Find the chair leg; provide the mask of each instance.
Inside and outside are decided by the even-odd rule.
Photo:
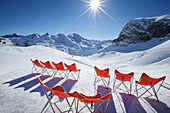
[[[152,87],[154,93],[156,98],[157,98],[158,103],[159,101],[159,100],[156,92],[154,87]]]
[[[131,83],[131,80],[130,83],[130,96],[132,91],[132,90],[133,78]]]
[[[98,109],[103,102],[102,102],[95,108],[94,112],[95,113],[95,111],[97,111],[98,110],[99,111]]]
[[[54,95],[53,96],[51,92],[51,96],[45,105],[41,112],[42,113],[46,107],[53,97]]]
[[[152,88],[152,86],[148,89],[137,98],[139,98],[147,92]]]
[[[134,84],[137,86],[135,87],[137,96],[138,98],[138,95],[137,84]]]
[[[53,109],[52,104],[50,100],[44,87],[43,88],[43,89],[48,100],[53,111],[55,113],[54,108]],[[44,107],[43,109],[45,109]]]
[[[122,81],[122,85],[123,84],[125,88],[129,95],[130,93],[129,94],[129,89],[124,83],[124,81]]]
[[[116,77],[114,80],[113,87],[113,92],[114,90],[116,81]]]
[[[104,112],[105,113],[107,109],[108,105],[110,101],[110,99],[109,99],[106,105]]]
[[[31,73],[33,73],[35,66],[34,64],[31,71]]]

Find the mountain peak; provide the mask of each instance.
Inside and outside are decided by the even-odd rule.
[[[72,55],[81,55],[85,56],[93,54],[99,52],[102,47],[106,46],[106,42],[102,42],[102,41],[97,42],[90,40],[86,39],[82,37],[78,34],[74,33],[70,35],[64,34],[59,33],[58,35],[49,35],[49,33],[43,34],[45,35],[40,35],[36,33],[35,35],[35,33],[27,36],[17,37],[20,35],[14,34],[8,36],[10,40],[13,44],[14,45],[21,46],[25,46],[40,45],[55,48],[62,51],[66,52]],[[111,45],[111,40],[110,43]]]
[[[8,34],[1,37],[7,38],[16,37],[20,37],[21,35],[16,34],[18,33],[14,33],[11,35],[12,34]]]
[[[170,14],[166,15],[153,17],[141,18],[139,18],[130,20],[124,27],[120,34],[119,34],[118,38],[113,40],[113,43],[117,46],[128,46],[130,44],[135,44],[143,42],[146,42],[152,39],[153,38],[162,38],[168,35],[169,32],[170,34]]]

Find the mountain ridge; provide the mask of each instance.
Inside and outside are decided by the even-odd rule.
[[[51,35],[48,33],[43,34],[45,35],[40,35],[36,33],[24,36],[25,35],[19,35],[15,33],[11,34],[10,36],[10,34],[2,36],[1,40],[8,40],[7,42],[11,44],[9,45],[24,46],[41,45],[48,47],[56,48],[57,49],[63,51],[72,55],[85,56],[93,54],[98,52],[103,48],[111,44],[112,40],[106,40],[102,41],[96,40],[89,40],[84,38],[78,34],[74,33],[69,35],[60,33],[56,35]]]

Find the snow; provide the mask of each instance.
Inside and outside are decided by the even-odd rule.
[[[142,44],[135,45],[131,45],[131,49],[128,47],[121,50],[123,48],[120,48],[114,51],[104,52],[97,53],[91,56],[73,56],[66,53],[55,48],[45,47],[41,45],[36,45],[27,47],[9,46],[0,45],[0,64],[1,62],[0,75],[1,79],[0,80],[0,113],[12,113],[10,112],[19,113],[36,113],[41,111],[47,100],[39,83],[38,80],[39,75],[35,73],[31,74],[32,64],[30,59],[38,59],[42,61],[53,61],[57,63],[61,61],[68,64],[76,63],[77,68],[81,69],[80,75],[80,79],[77,81],[72,79],[71,77],[67,80],[59,77],[57,75],[53,78],[47,75],[41,76],[41,78],[45,84],[51,87],[58,85],[62,85],[68,92],[72,92],[76,91],[88,95],[93,95],[97,93],[101,93],[104,95],[110,92],[112,93],[112,97],[107,110],[107,113],[111,113],[116,112],[121,113],[128,112],[132,113],[141,112],[156,113],[154,112],[168,113],[170,110],[170,91],[167,89],[162,87],[158,93],[158,94],[160,100],[159,104],[154,96],[148,97],[144,96],[140,98],[136,98],[136,94],[134,91],[135,86],[133,81],[132,97],[130,96],[123,90],[117,90],[116,92],[112,92],[114,75],[114,70],[117,69],[121,72],[124,73],[134,72],[135,74],[134,79],[138,81],[143,71],[152,77],[159,77],[166,76],[164,85],[170,89],[170,79],[169,75],[170,71],[170,40],[168,39],[158,44],[157,43],[157,39],[155,39],[150,42],[145,43],[146,48],[142,48]],[[93,86],[94,78],[94,65],[101,69],[110,68],[111,82],[109,90],[101,86],[95,87]],[[57,102],[56,104],[61,111],[64,111],[68,109],[68,106],[65,99],[54,97],[53,102]],[[132,48],[136,47],[141,48],[140,51],[134,51]],[[50,113],[52,112],[51,108],[47,107],[46,112]],[[85,109],[81,112],[87,113],[89,109]],[[59,112],[56,106],[54,106],[55,112]],[[79,105],[83,106],[84,104],[80,102]],[[69,98],[69,101],[72,101],[72,98]],[[122,89],[125,87],[121,87]]]
[[[36,34],[32,34],[27,36],[18,35],[14,33],[15,34],[9,35],[1,36],[5,38],[4,39],[8,40],[14,45],[22,46],[23,48],[27,43],[29,46],[36,45],[40,45],[48,47],[56,48],[57,49],[68,53],[72,55],[76,55],[81,56],[81,55],[86,56],[91,55],[98,52],[99,51],[104,47],[108,46],[113,41],[109,40],[105,41],[101,41],[89,40],[84,38],[79,35],[74,33],[69,35],[65,34],[61,34],[61,33],[57,35],[50,35],[47,33],[43,35]]]
[[[165,15],[152,17],[138,18],[134,20],[144,20],[142,19],[147,20],[152,20],[156,22],[159,21],[167,19],[170,19],[170,14]]]

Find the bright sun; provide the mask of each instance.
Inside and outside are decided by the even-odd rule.
[[[119,24],[119,22],[117,21],[105,11],[102,9],[102,6],[104,6],[103,3],[107,1],[105,0],[81,0],[81,1],[88,3],[89,8],[82,13],[79,17],[74,20],[76,21],[77,20],[86,13],[90,11],[90,15],[93,15],[95,21],[96,19],[97,14],[101,15],[100,14],[100,10],[101,11],[105,14],[111,19],[115,22]]]
[[[90,3],[91,8],[94,10],[96,10],[100,7],[101,3],[99,0],[91,0]]]

